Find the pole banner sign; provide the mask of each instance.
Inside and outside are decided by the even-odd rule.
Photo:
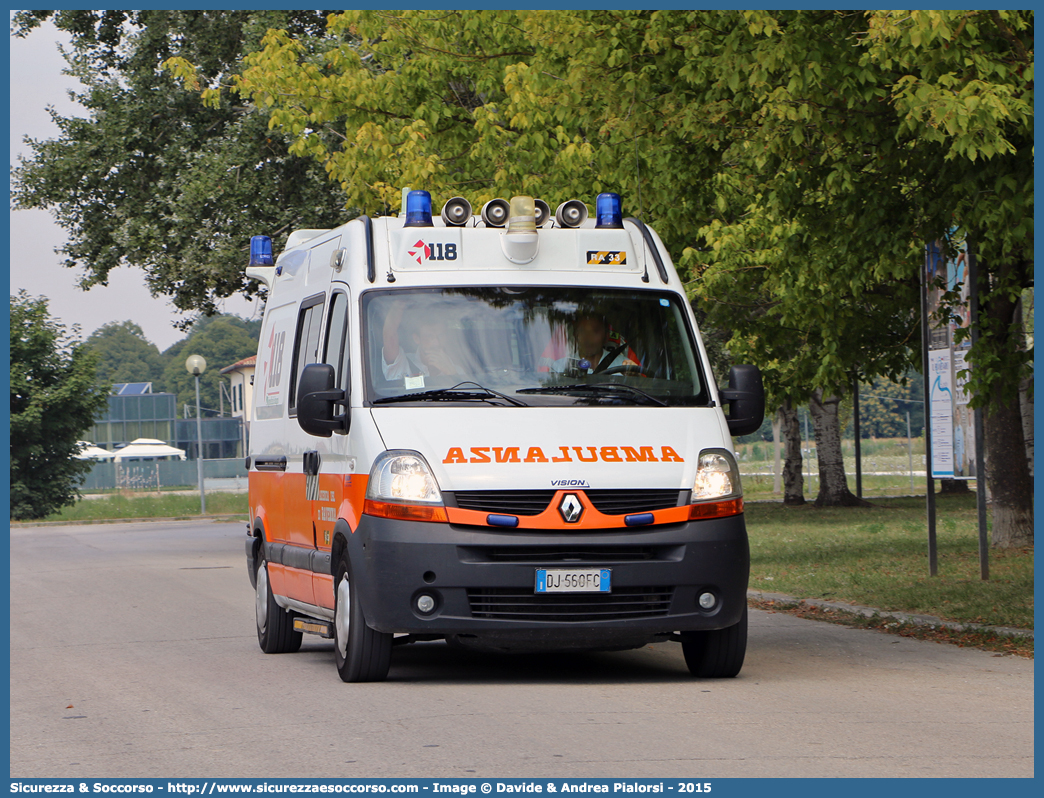
[[[970,398],[965,390],[966,377],[957,376],[968,369],[965,358],[971,343],[970,335],[965,334],[960,342],[954,342],[958,332],[968,327],[971,321],[967,241],[961,241],[954,259],[947,258],[946,242],[936,240],[927,246],[925,264],[929,335],[928,372],[925,376],[925,389],[930,417],[932,460],[931,473],[933,478],[970,479],[975,477],[975,448],[973,416],[967,405]]]

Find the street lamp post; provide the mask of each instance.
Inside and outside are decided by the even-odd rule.
[[[206,368],[206,360],[200,355],[190,355],[186,361],[186,367],[189,373],[193,375],[195,379],[196,405],[197,447],[197,472],[201,506],[201,516],[206,513],[203,468],[203,452],[200,401],[200,376]]]

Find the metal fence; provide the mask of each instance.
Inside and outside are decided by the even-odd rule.
[[[190,488],[198,486],[197,464],[195,460],[179,461],[138,461],[126,463],[98,462],[86,476],[80,491],[89,492],[109,489],[148,490],[159,490],[163,488],[184,487]],[[233,480],[241,480],[245,486],[247,469],[243,458],[203,460],[205,482]]]

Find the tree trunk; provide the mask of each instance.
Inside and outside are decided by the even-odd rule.
[[[800,426],[796,407],[787,401],[777,412],[781,423],[785,454],[783,469],[783,478],[784,506],[797,506],[804,505],[801,442]]]
[[[774,416],[772,422],[772,426],[774,447],[773,468],[773,494],[776,495],[780,494],[782,488],[781,477],[781,444],[782,410],[778,410]]]
[[[1033,476],[1034,448],[1034,425],[1033,421],[1034,405],[1034,397],[1031,391],[1033,382],[1032,378],[1025,378],[1020,387],[1020,398],[1023,432],[1025,441],[1027,462],[1031,480]]]
[[[1016,455],[1025,451],[1021,409],[1017,394],[1013,400],[992,405],[985,414],[985,441],[986,475],[992,499],[993,518],[992,545],[997,548],[1024,548],[1033,546],[1033,485],[1026,457]]]
[[[1033,546],[1033,483],[1027,461],[1022,409],[1018,390],[1005,390],[1006,386],[997,381],[991,391],[990,402],[984,413],[984,448],[986,463],[986,476],[993,512],[992,545],[997,548],[1024,548]],[[1023,348],[1025,344],[1022,326],[1021,300],[1004,290],[991,295],[979,312],[993,331],[991,346],[1002,352],[1013,347]],[[998,279],[1003,283],[1010,269],[1032,270],[1032,265],[1021,262],[1000,265]]]
[[[815,503],[816,507],[829,506],[871,506],[851,492],[848,487],[843,460],[839,414],[840,398],[836,396],[824,397],[822,389],[816,389],[811,396],[809,406],[814,425],[820,481],[820,489]]]

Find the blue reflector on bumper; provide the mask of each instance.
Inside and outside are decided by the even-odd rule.
[[[487,516],[487,523],[490,525],[513,528],[518,526],[519,520],[518,518],[514,516],[491,514]]]

